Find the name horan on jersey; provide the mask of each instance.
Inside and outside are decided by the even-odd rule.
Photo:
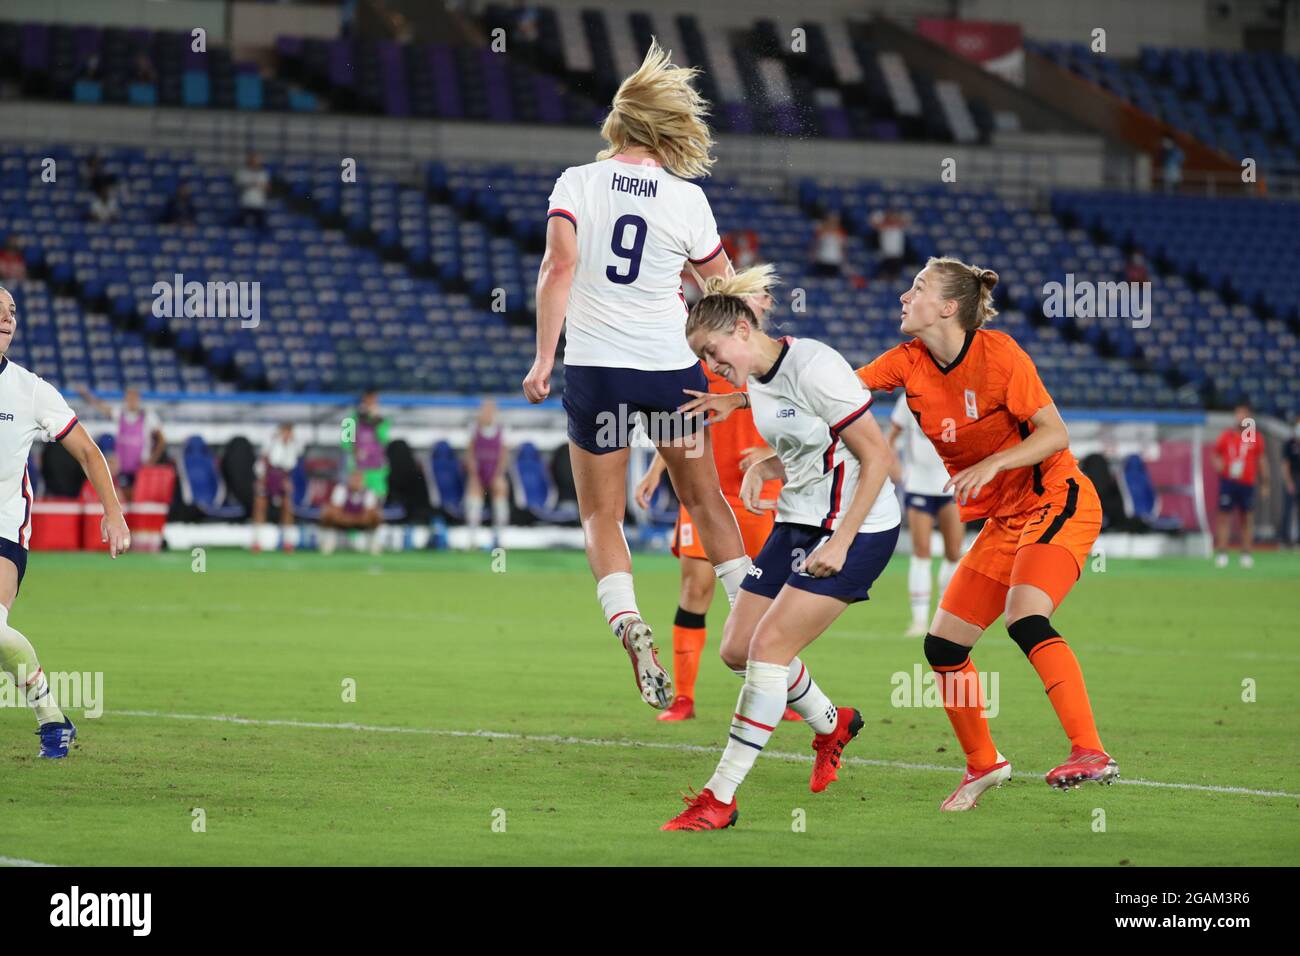
[[[626,176],[616,173],[612,176],[611,190],[649,198],[657,198],[658,181],[643,178]]]
[[[104,702],[103,686],[104,672],[71,672],[43,671],[50,694],[62,708],[82,709],[85,717],[93,719],[102,717]],[[28,674],[25,667],[21,665],[16,670],[17,681],[10,680],[7,675],[0,683],[0,708],[16,708],[27,709],[29,705],[26,689],[33,684],[35,675]]]
[[[170,284],[163,279],[153,284],[151,291],[155,296],[152,306],[152,315],[159,318],[239,318],[242,328],[256,328],[260,322],[260,281],[230,281],[186,282],[182,273],[175,273]]]

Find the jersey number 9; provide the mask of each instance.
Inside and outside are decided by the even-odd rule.
[[[625,274],[620,273],[614,265],[607,266],[606,275],[609,281],[620,284],[631,284],[638,278],[647,229],[646,221],[640,216],[628,214],[620,217],[615,223],[611,240],[611,248],[615,255],[628,261],[628,268]],[[626,231],[630,225],[633,229],[633,235],[630,247],[624,243]]]

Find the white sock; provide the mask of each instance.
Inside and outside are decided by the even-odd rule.
[[[633,587],[633,578],[630,572],[614,572],[597,581],[597,596],[608,622],[616,637],[621,637],[622,626],[629,620],[640,618]]]
[[[499,533],[509,522],[509,501],[505,498],[494,498],[492,512],[494,530]]]
[[[337,545],[338,534],[336,529],[327,527],[320,530],[319,539],[319,546],[322,554],[328,555],[333,553]]]
[[[830,733],[837,726],[838,712],[836,707],[812,679],[811,674],[801,660],[795,657],[787,670],[793,675],[787,691],[786,705],[796,711],[816,734]]]
[[[12,678],[17,686],[23,689],[27,701],[35,713],[38,723],[63,722],[65,718],[55,701],[43,670],[40,665],[33,647],[24,635],[7,624],[8,610],[0,604],[0,668]]]
[[[724,804],[732,802],[736,790],[742,782],[781,719],[785,706],[789,668],[782,665],[749,660],[746,677],[731,724],[728,742],[716,769],[706,787]]]
[[[368,532],[368,549],[370,554],[377,554],[381,553],[382,549],[381,528],[376,528]]]
[[[747,576],[752,563],[747,554],[714,566],[715,573],[725,589],[730,606],[734,607],[741,584]]]
[[[949,560],[945,557],[941,562],[938,581],[939,585],[941,599],[958,566],[958,562]]]
[[[468,548],[475,548],[478,537],[478,530],[481,525],[484,500],[481,495],[471,497],[467,492],[464,499],[465,518],[468,531]]]
[[[909,597],[913,621],[923,626],[928,622],[931,598],[931,559],[910,555],[908,578]]]

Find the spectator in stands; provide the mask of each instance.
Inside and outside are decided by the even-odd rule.
[[[116,187],[116,177],[105,169],[102,157],[97,151],[87,159],[82,170],[82,180],[88,187],[92,193],[98,193],[103,186],[112,189]]]
[[[256,463],[253,510],[253,538],[252,551],[261,551],[260,528],[266,521],[268,503],[277,503],[280,509],[282,536],[281,545],[284,551],[291,552],[294,546],[290,534],[294,522],[292,473],[302,455],[302,445],[295,437],[292,422],[283,422],[279,426]]]
[[[724,248],[737,271],[744,269],[759,262],[760,258],[759,247],[759,241],[757,233],[753,229],[732,230],[722,236]]]
[[[116,197],[111,187],[102,184],[95,191],[88,208],[88,217],[90,221],[103,224],[114,222],[119,218],[120,212]]]
[[[167,200],[162,219],[163,223],[176,225],[191,226],[195,224],[197,212],[191,187],[188,183],[180,183],[172,197]]]
[[[132,70],[132,81],[136,83],[157,84],[157,72],[146,52],[138,52],[135,58]]]
[[[361,397],[358,408],[352,418],[352,428],[344,431],[342,444],[347,470],[356,470],[362,473],[364,485],[376,494],[381,502],[387,500],[389,468],[386,451],[389,439],[390,423],[379,411],[377,390],[369,389]]]
[[[1149,280],[1149,272],[1143,254],[1139,251],[1134,251],[1129,258],[1125,271],[1125,280],[1130,283],[1141,283]]]
[[[1165,136],[1162,140],[1159,161],[1161,167],[1163,183],[1165,192],[1172,193],[1177,191],[1181,183],[1184,154],[1171,137]]]
[[[870,219],[870,224],[876,232],[880,264],[877,275],[890,280],[897,279],[906,258],[907,240],[907,230],[911,225],[911,217],[893,208],[873,213]]]
[[[367,487],[362,471],[354,470],[348,474],[347,481],[338,483],[322,508],[319,521],[321,526],[320,549],[322,554],[332,554],[336,549],[339,531],[364,531],[368,537],[367,548],[373,555],[379,553],[381,546],[379,531],[382,524],[380,500],[373,490]]]
[[[838,213],[830,210],[816,226],[811,254],[813,271],[817,276],[842,276],[846,257],[847,234],[841,225]]]
[[[26,262],[22,250],[22,244],[17,235],[11,233],[6,237],[3,248],[0,248],[0,282],[16,282],[25,279],[27,274]]]
[[[492,498],[493,547],[499,547],[501,534],[510,520],[509,487],[506,476],[508,453],[503,424],[498,420],[496,401],[488,397],[480,406],[476,422],[472,430],[466,457],[467,480],[464,501],[464,508],[469,534],[468,549],[475,548],[482,519],[485,491],[490,491]]]
[[[267,223],[267,205],[271,182],[269,173],[265,168],[257,154],[249,153],[243,166],[234,176],[239,193],[239,209],[238,224],[246,227],[264,231]]]
[[[1231,536],[1231,514],[1238,511],[1242,518],[1240,565],[1244,568],[1253,567],[1252,547],[1254,539],[1253,503],[1257,477],[1261,493],[1267,496],[1269,483],[1268,460],[1264,452],[1264,438],[1252,417],[1250,404],[1242,402],[1234,410],[1236,422],[1222,432],[1215,446],[1214,461],[1219,480],[1218,513],[1216,517],[1216,567],[1223,568],[1229,564],[1228,549]]]
[[[1295,417],[1292,434],[1283,448],[1283,473],[1284,495],[1280,538],[1280,542],[1284,547],[1293,548],[1300,540],[1300,530],[1296,526],[1300,521],[1300,496],[1297,492],[1297,485],[1300,480],[1300,412]]]
[[[99,399],[88,388],[80,387],[79,392],[85,401],[99,414],[112,420],[116,426],[115,447],[108,459],[115,483],[129,490],[139,469],[146,465],[157,465],[164,461],[166,442],[158,415],[142,407],[139,389],[132,387],[125,389],[123,408],[118,409]]]

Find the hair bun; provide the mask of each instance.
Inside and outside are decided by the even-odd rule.
[[[977,278],[986,289],[992,290],[996,285],[999,279],[998,273],[990,269],[980,269],[977,273]]]

